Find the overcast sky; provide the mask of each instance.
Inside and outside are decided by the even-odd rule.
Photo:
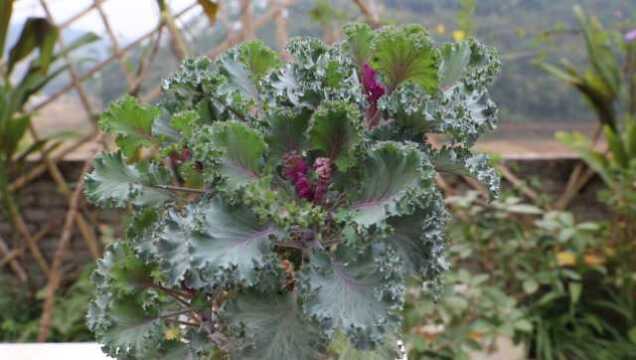
[[[138,37],[155,27],[158,23],[156,0],[108,0],[102,5],[116,34],[129,39]],[[46,0],[57,24],[63,22],[92,4],[94,0]],[[45,16],[38,0],[19,0],[15,3],[12,22],[21,23],[29,16]],[[94,10],[88,14],[74,22],[71,27],[79,30],[95,32],[99,34],[104,34],[104,29],[98,13]],[[191,4],[196,0],[167,0],[175,13]]]

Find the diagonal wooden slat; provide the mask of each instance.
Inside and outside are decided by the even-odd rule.
[[[5,241],[0,235],[0,256],[4,256],[0,261],[0,269],[6,264],[10,264],[9,265],[12,270],[16,275],[20,281],[20,282],[25,283],[28,279],[25,271],[19,262],[15,258],[20,255],[21,251],[18,249],[11,250]]]
[[[118,51],[111,54],[108,58],[97,64],[83,74],[79,76],[78,81],[83,82],[89,79],[95,75],[101,70],[114,61],[115,61],[121,52],[127,52],[139,46],[142,42],[150,38],[157,33],[162,26],[161,24],[154,29],[147,32]],[[71,83],[54,92],[42,101],[29,109],[30,112],[35,112],[50,104],[61,96],[69,92],[75,86]],[[186,14],[198,6],[196,3],[185,8],[173,16],[178,18]]]
[[[120,66],[127,80],[129,88],[133,87],[134,80],[133,75],[129,72],[125,63],[129,60],[126,52],[121,52],[119,49],[119,44],[115,34],[111,26],[107,16],[102,6],[100,0],[94,0],[94,5],[96,9],[109,36],[113,51],[117,55],[117,59]]]
[[[61,267],[72,237],[73,227],[75,220],[79,213],[79,204],[84,186],[85,177],[84,174],[90,170],[92,162],[97,153],[95,150],[92,155],[84,163],[76,188],[69,199],[69,210],[66,216],[60,239],[58,242],[48,277],[48,283],[46,289],[46,295],[43,307],[42,316],[40,320],[39,332],[37,338],[38,342],[44,342],[48,338],[52,319],[55,301],[55,295],[62,282],[63,275]]]

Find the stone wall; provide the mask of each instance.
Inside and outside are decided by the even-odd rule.
[[[30,232],[33,237],[44,229],[49,228],[49,232],[39,240],[38,244],[45,257],[51,262],[63,227],[68,207],[68,198],[62,195],[48,173],[44,174],[24,187],[14,194],[17,203]],[[82,200],[81,211],[91,225],[100,242],[106,241],[121,234],[121,229],[118,211],[96,209]],[[70,272],[80,271],[83,265],[93,260],[91,255],[76,227],[75,227],[65,263],[65,271]],[[6,214],[3,210],[0,214],[0,235],[9,245],[13,249],[24,245],[23,240],[13,231]],[[58,165],[69,186],[74,187],[80,175],[83,162],[65,162]],[[30,254],[27,250],[21,264],[34,264]],[[39,271],[31,265],[29,271],[31,276],[40,276]]]

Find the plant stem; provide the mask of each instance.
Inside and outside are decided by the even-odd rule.
[[[188,310],[184,310],[166,314],[159,316],[160,319],[164,319],[176,316],[183,315],[193,312],[192,311],[191,309],[186,309]]]
[[[192,298],[188,295],[190,294],[185,294],[180,292],[176,290],[166,288],[162,286],[154,284],[150,284],[150,287],[157,290],[161,291],[165,293],[186,307],[190,308],[190,303],[186,300]]]
[[[190,188],[177,186],[165,185],[151,185],[151,188],[152,187],[164,190],[179,192],[193,193],[202,194],[207,193],[207,191],[202,189]]]

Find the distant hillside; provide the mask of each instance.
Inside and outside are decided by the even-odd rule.
[[[488,44],[496,47],[502,55],[504,63],[503,73],[491,93],[502,109],[502,117],[508,120],[544,120],[567,121],[593,119],[594,115],[589,111],[576,92],[562,83],[553,79],[538,69],[534,63],[540,56],[557,63],[562,58],[569,58],[575,63],[585,62],[584,47],[579,37],[570,30],[576,29],[576,23],[572,12],[573,6],[579,4],[589,13],[596,16],[607,26],[616,26],[631,19],[631,23],[636,27],[636,0],[475,0],[477,5],[474,20],[476,36]],[[424,24],[438,37],[447,38],[457,26],[456,15],[459,8],[459,0],[440,1],[432,0],[385,0],[385,15],[394,18],[398,23],[417,22]],[[564,29],[564,33],[555,37],[555,43],[547,44],[537,41],[537,35],[556,28]],[[440,34],[435,31],[441,24],[446,30],[445,34]]]
[[[535,61],[540,57],[557,63],[560,58],[566,57],[576,63],[583,63],[585,59],[584,47],[579,37],[572,30],[576,28],[571,8],[578,3],[608,26],[616,26],[630,22],[636,28],[636,0],[475,0],[477,5],[474,21],[476,36],[486,43],[497,48],[502,55],[504,66],[499,80],[492,90],[492,94],[502,110],[502,118],[511,121],[555,121],[562,122],[584,120],[592,120],[594,115],[581,100],[577,93],[566,85],[549,77],[536,66]],[[391,23],[419,23],[427,27],[436,39],[447,41],[451,39],[452,32],[457,29],[457,13],[460,8],[458,0],[375,0],[380,6],[382,20]],[[351,0],[297,0],[289,13],[289,36],[322,36],[324,28],[310,14],[317,4],[331,4],[334,13],[328,15],[329,31],[336,31],[346,22],[360,18],[359,12]],[[90,93],[104,104],[120,96],[126,86],[126,80],[119,64],[110,64],[86,85]],[[217,27],[211,29],[204,18],[200,23],[188,27],[187,36],[191,48],[200,55],[222,42],[226,34]],[[160,83],[160,79],[172,73],[178,66],[165,41],[158,56],[161,61],[153,62],[149,75],[148,88]],[[109,51],[107,41],[101,41],[74,54],[74,59],[90,59],[85,66],[106,57]],[[258,32],[257,36],[272,46],[276,45],[275,27],[269,24]],[[551,43],[537,41],[539,35],[556,28],[565,30]],[[82,31],[70,28],[64,31],[66,42],[81,36]],[[9,44],[13,44],[18,35],[19,27],[14,24],[11,29]],[[133,64],[142,56],[142,51],[138,49],[129,54]],[[44,92],[53,91],[69,79],[60,79]],[[224,19],[228,24],[237,19]]]
[[[488,44],[497,48],[502,55],[504,67],[498,82],[492,89],[492,94],[502,110],[502,118],[515,121],[567,121],[592,120],[594,115],[581,100],[578,94],[568,86],[548,76],[533,63],[540,57],[557,63],[562,58],[568,58],[574,63],[585,62],[585,50],[579,36],[572,31],[576,26],[572,10],[574,5],[580,4],[587,12],[596,16],[607,26],[636,27],[636,0],[476,0],[476,9],[474,20],[476,37]],[[380,6],[381,18],[390,23],[419,23],[427,27],[439,41],[450,41],[452,32],[457,29],[457,14],[460,8],[460,0],[375,0]],[[290,18],[295,20],[289,23],[292,35],[308,35],[321,34],[320,26],[307,15],[318,1],[310,0],[298,0]],[[322,0],[321,3],[330,3],[337,12],[344,13],[350,20],[360,14],[350,0]],[[563,30],[561,34],[557,34],[551,44],[538,41],[538,35],[556,28]],[[270,30],[258,35],[271,39],[273,44],[274,35]],[[331,28],[337,28],[347,20],[333,23]]]

